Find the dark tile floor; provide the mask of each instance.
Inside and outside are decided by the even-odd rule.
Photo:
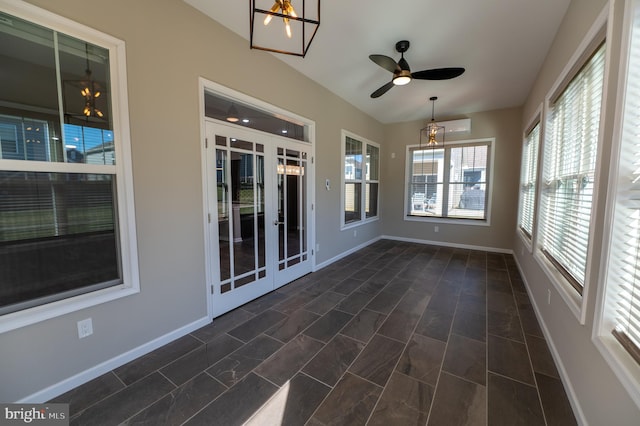
[[[70,404],[72,424],[223,425],[249,424],[258,425],[469,425],[571,425],[576,423],[550,353],[512,257],[508,255],[382,240],[317,272],[304,277],[219,318],[200,329],[55,399]]]

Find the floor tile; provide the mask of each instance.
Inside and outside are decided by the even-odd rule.
[[[497,373],[528,384],[533,384],[534,380],[529,361],[527,350],[525,345],[521,343],[491,335],[488,336],[488,369],[493,372]]]
[[[262,334],[249,343],[223,359],[205,371],[210,374],[228,387],[232,386],[239,381],[253,369],[279,349],[283,343]]]
[[[509,339],[524,342],[524,337],[520,321],[520,317],[514,313],[509,314],[491,311],[487,311],[487,315],[488,333]]]
[[[360,353],[364,347],[364,344],[350,338],[341,335],[337,335],[304,367],[303,372],[330,386],[334,386]]]
[[[546,375],[535,373],[536,378],[543,410],[548,426],[569,426],[576,425],[577,423],[570,404],[560,379],[546,376]]]
[[[396,370],[404,374],[429,384],[435,386],[437,382],[445,351],[446,344],[438,340],[416,334],[414,334],[408,343],[397,365]]]
[[[202,345],[202,342],[190,335],[186,335],[164,346],[122,366],[114,370],[115,373],[127,386],[153,372]]]
[[[225,386],[205,373],[200,373],[199,375],[184,384],[138,414],[123,424],[126,425],[147,425],[151,426],[160,425],[176,425],[181,424],[194,415],[227,389]]]
[[[242,306],[241,309],[245,310],[257,315],[261,313],[270,308],[270,307],[287,299],[289,296],[283,294],[276,291],[273,291]]]
[[[389,315],[386,320],[377,332],[382,335],[406,342],[412,334],[417,323],[420,319],[431,297],[431,296],[411,291],[408,291],[395,308]]]
[[[305,291],[298,293],[293,293],[291,297],[284,301],[278,304],[274,305],[273,309],[286,314],[289,314],[301,308],[308,303],[314,300],[316,296],[313,294]]]
[[[444,286],[438,286],[432,295],[427,307],[430,310],[441,312],[452,315],[454,314],[456,309],[458,296],[460,290],[455,288]]]
[[[285,314],[274,310],[268,310],[254,317],[228,332],[228,334],[236,338],[245,342],[248,342],[260,334],[273,326],[287,317]]]
[[[416,380],[394,371],[368,423],[371,426],[377,425],[381,426],[398,425],[411,425],[422,426],[426,424],[427,419],[433,396],[434,390],[432,386]]]
[[[191,333],[192,335],[205,343],[221,335],[243,323],[254,316],[252,313],[241,309],[237,309],[216,318],[209,324]]]
[[[416,326],[415,333],[419,334],[446,342],[448,338],[453,319],[453,315],[448,313],[432,309],[428,307],[425,311],[421,319]]]
[[[286,344],[255,369],[256,373],[276,384],[280,387],[291,378],[323,347],[323,344],[305,335],[299,335]]]
[[[76,425],[119,424],[150,405],[176,388],[176,387],[160,374],[156,372],[151,374],[122,390],[114,394],[83,411],[78,417],[74,418],[71,424]]]
[[[404,348],[404,344],[394,340],[379,335],[375,335],[350,368],[350,372],[368,380],[380,386],[384,386],[392,372]]]
[[[306,305],[305,305],[303,309],[313,312],[317,314],[322,315],[326,313],[333,308],[337,304],[344,299],[344,295],[332,291],[328,291],[317,297],[312,301]]]
[[[212,425],[216,424],[228,426],[237,425],[241,425],[250,418],[261,408],[263,404],[273,396],[278,391],[277,387],[266,380],[250,372],[244,379],[237,383],[230,389],[204,408],[188,421],[185,425]]]
[[[329,394],[315,413],[310,424],[313,425],[364,425],[369,417],[379,397],[382,392],[382,388],[370,382],[347,372],[340,381]]]
[[[160,370],[161,373],[177,386],[181,385],[197,375],[209,367],[207,356],[207,349],[206,345],[201,345],[200,347],[176,360]]]
[[[509,314],[513,314],[517,313],[517,310],[514,298],[512,293],[506,293],[499,291],[495,291],[489,290],[487,293],[487,310]]]
[[[124,388],[125,386],[114,374],[113,372],[109,372],[53,399],[51,402],[56,403],[65,403],[69,404],[69,415],[73,416],[95,403]]]
[[[543,426],[545,423],[535,387],[531,386],[512,380],[508,378],[489,373],[488,382],[488,416],[489,424],[498,426],[525,425],[538,425]]]
[[[303,334],[326,343],[336,334],[352,319],[353,315],[337,310],[332,310],[320,318],[305,330]]]
[[[206,344],[207,364],[210,366],[216,363],[234,351],[243,346],[243,342],[226,334],[224,334],[210,341]]]
[[[452,332],[473,339],[484,342],[486,339],[486,316],[481,314],[460,310],[455,313],[453,324]]]
[[[260,408],[254,416],[244,424],[248,426],[264,426],[268,425],[289,426],[293,426],[304,425],[305,423],[324,399],[331,389],[327,386],[303,374],[298,374],[280,388],[270,400]]]
[[[486,385],[486,353],[487,347],[485,343],[452,333],[448,343],[442,367],[444,371],[481,385]]]
[[[487,409],[486,405],[487,397],[486,387],[466,381],[443,372],[438,382],[434,397],[430,415],[427,425],[432,426],[484,425],[487,425]]]
[[[342,281],[333,287],[332,291],[342,294],[346,295],[350,294],[363,284],[364,281],[359,279],[358,277],[351,277]]]
[[[341,302],[334,308],[351,314],[356,314],[370,301],[373,296],[370,294],[357,290],[348,296]]]
[[[389,314],[400,300],[404,293],[381,291],[366,305],[366,309],[378,312],[385,314]]]
[[[534,372],[544,374],[551,377],[560,378],[552,356],[545,339],[531,335],[527,335],[526,340]]]
[[[287,319],[277,324],[264,333],[284,343],[288,342],[314,322],[321,316],[303,309],[299,309],[299,310],[292,312]]]
[[[365,343],[369,341],[371,337],[375,334],[384,321],[386,320],[387,316],[383,314],[365,309],[364,309],[359,313],[353,317],[351,321],[342,329],[341,334],[358,340]]]

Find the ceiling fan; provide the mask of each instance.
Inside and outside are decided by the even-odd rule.
[[[451,79],[459,76],[465,72],[465,68],[455,67],[430,69],[415,72],[411,72],[408,62],[404,58],[404,54],[410,46],[410,41],[403,40],[396,43],[395,48],[401,55],[401,59],[397,62],[393,59],[385,55],[373,54],[369,56],[372,61],[383,68],[393,73],[393,77],[391,81],[380,87],[371,94],[371,98],[378,98],[389,90],[395,85],[404,85],[409,83],[412,79],[427,80],[442,80]]]

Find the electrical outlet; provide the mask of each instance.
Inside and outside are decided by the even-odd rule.
[[[551,293],[550,289],[548,289],[547,300],[548,305],[550,305],[551,297]]]
[[[318,242],[316,245],[316,253],[320,251],[320,245]]]
[[[434,226],[434,232],[438,233],[439,231],[439,226]]]
[[[356,237],[357,235],[357,230],[354,230],[353,232],[353,236]]]
[[[93,334],[92,318],[88,318],[77,322],[78,334],[78,336],[80,339],[88,336],[92,334]]]

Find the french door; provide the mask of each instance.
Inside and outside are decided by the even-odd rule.
[[[311,222],[310,191],[311,152],[308,144],[236,126],[206,121],[207,151],[207,204],[209,212],[208,240],[213,312],[213,317],[218,316],[283,285],[311,271],[310,226]]]

